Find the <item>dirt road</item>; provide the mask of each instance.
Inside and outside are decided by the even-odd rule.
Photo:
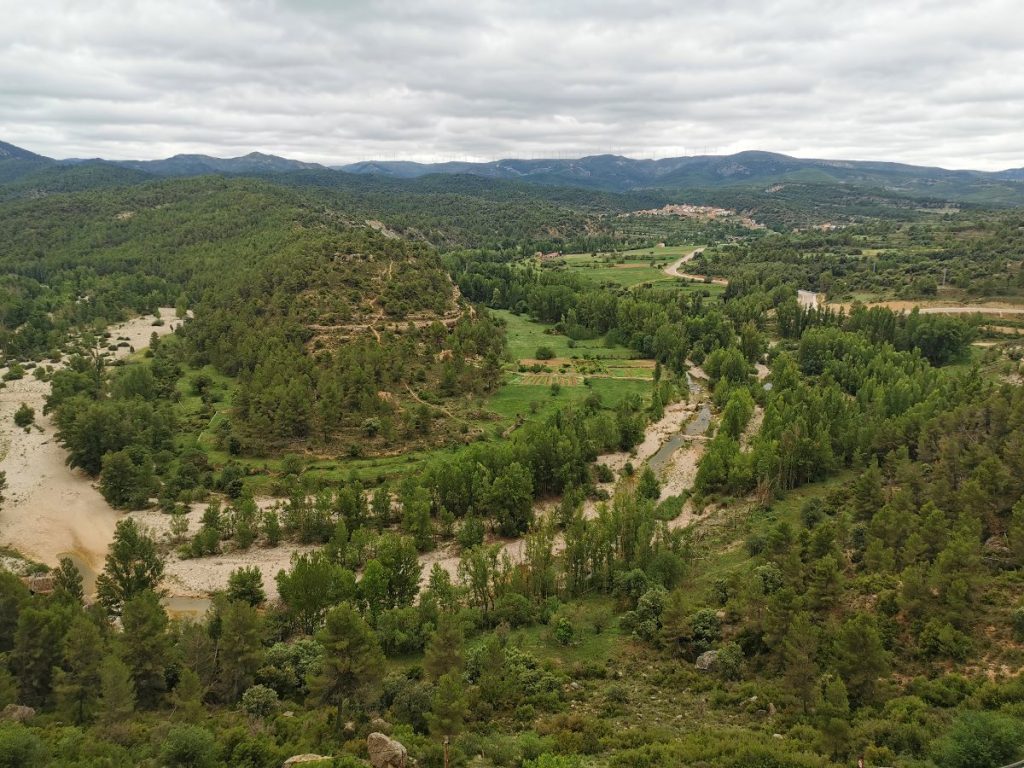
[[[702,247],[689,252],[676,261],[666,266],[663,270],[667,275],[688,280],[704,282],[706,276],[679,271],[682,265],[692,260],[697,254],[702,252]],[[716,285],[727,285],[728,281],[723,278],[712,278],[710,282]]]
[[[951,305],[944,305],[940,303],[925,303],[907,300],[892,300],[864,303],[864,307],[884,307],[897,312],[909,312],[916,308],[922,314],[980,314],[988,316],[1004,316],[1008,317],[1024,315],[1024,306],[993,302],[982,305],[961,304]],[[853,306],[851,302],[838,302],[827,305],[834,310],[844,309],[848,312]]]

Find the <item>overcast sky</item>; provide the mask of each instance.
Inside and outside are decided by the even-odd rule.
[[[106,2],[102,0],[0,0],[0,138],[48,156],[148,159],[189,151],[230,157],[256,150],[327,164],[372,158],[429,160],[582,155],[608,151],[642,158],[761,149],[809,157],[880,159],[987,170],[1024,166],[1024,0],[590,0],[398,0],[372,3],[349,0]]]

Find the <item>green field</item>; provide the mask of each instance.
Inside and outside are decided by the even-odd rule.
[[[599,285],[616,285],[628,287],[644,284],[657,284],[661,287],[674,286],[687,291],[707,290],[710,295],[718,295],[724,290],[722,286],[682,280],[666,274],[664,268],[695,248],[691,245],[636,249],[615,253],[581,254],[564,255],[559,261],[564,263],[564,267]]]
[[[516,315],[507,310],[491,310],[492,314],[505,322],[509,355],[515,360],[534,359],[538,348],[542,346],[549,347],[554,353],[556,358],[587,357],[628,359],[634,357],[634,353],[626,347],[617,345],[607,345],[603,339],[584,340],[574,341],[568,337],[554,332],[551,326],[536,322],[523,315]]]
[[[650,361],[635,359],[635,353],[623,346],[606,344],[605,339],[575,340],[555,332],[552,327],[506,310],[492,310],[493,314],[506,323],[508,351],[515,364],[509,366],[506,380],[497,392],[487,398],[482,407],[500,416],[499,431],[521,416],[526,419],[542,418],[573,401],[583,399],[593,392],[599,393],[605,406],[613,406],[627,396],[649,396],[652,370]],[[555,354],[553,359],[541,362],[545,370],[537,372],[519,370],[519,361],[534,362],[538,347],[548,347]],[[495,429],[495,422],[491,421],[489,429]],[[552,390],[553,382],[559,385]]]

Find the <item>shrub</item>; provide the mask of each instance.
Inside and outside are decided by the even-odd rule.
[[[715,662],[714,670],[723,680],[740,680],[744,658],[743,652],[739,645],[734,642],[730,642],[723,645],[719,650]]]
[[[1014,638],[1019,642],[1024,642],[1024,607],[1013,610],[1011,617],[1011,625],[1013,630]]]
[[[956,720],[948,734],[937,742],[933,750],[935,762],[945,768],[989,768],[1010,763],[1019,756],[1019,750],[1024,738],[1024,730],[1019,722],[1010,716],[991,712],[965,712]]]
[[[925,653],[931,656],[947,656],[955,660],[962,661],[969,655],[971,648],[971,641],[969,637],[955,628],[950,623],[944,623],[936,619],[932,619],[923,628],[919,637],[920,646]]]
[[[278,695],[275,690],[264,685],[257,684],[250,687],[243,694],[241,702],[242,709],[251,716],[263,718],[272,713],[278,705]]]
[[[34,421],[35,413],[34,409],[22,402],[20,406],[15,412],[14,417],[14,421],[17,426],[22,428],[30,426]]]
[[[207,730],[197,726],[186,725],[174,727],[170,730],[161,750],[161,761],[170,768],[211,768],[215,765],[216,743],[214,736]]]
[[[550,346],[541,346],[536,349],[535,356],[537,360],[549,360],[555,358],[555,352]]]
[[[553,633],[556,640],[560,645],[567,646],[572,643],[574,636],[574,629],[572,624],[566,617],[560,617],[557,621],[554,628]]]
[[[36,768],[43,765],[45,757],[42,745],[37,735],[24,726],[18,725],[3,725],[0,729],[0,768]]]

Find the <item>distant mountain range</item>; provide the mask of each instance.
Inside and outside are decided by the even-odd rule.
[[[743,188],[770,191],[773,186],[788,183],[840,185],[915,197],[984,203],[1024,204],[1024,168],[993,172],[954,170],[883,162],[804,159],[769,152],[751,151],[723,156],[697,156],[642,161],[614,155],[599,155],[570,160],[503,160],[485,163],[456,162],[432,164],[398,161],[366,161],[332,168],[256,152],[241,157],[222,159],[204,155],[177,155],[166,159],[142,161],[55,160],[0,141],[0,185],[37,194],[137,182],[147,178],[193,176],[212,174],[266,176],[286,174],[292,178],[306,174],[314,177],[359,175],[400,181],[431,175],[458,175],[609,192]]]
[[[920,192],[929,186],[938,187],[985,182],[992,183],[1024,181],[1024,168],[995,172],[956,170],[882,162],[803,159],[768,152],[749,151],[725,156],[700,156],[669,158],[657,160],[637,160],[615,155],[600,155],[571,160],[503,160],[486,163],[457,162],[429,164],[400,161],[370,161],[335,167],[345,172],[411,178],[429,174],[469,174],[493,178],[512,179],[551,185],[591,187],[611,191],[657,188],[662,189],[703,188],[794,181],[813,183],[841,183],[876,186],[898,191]]]

